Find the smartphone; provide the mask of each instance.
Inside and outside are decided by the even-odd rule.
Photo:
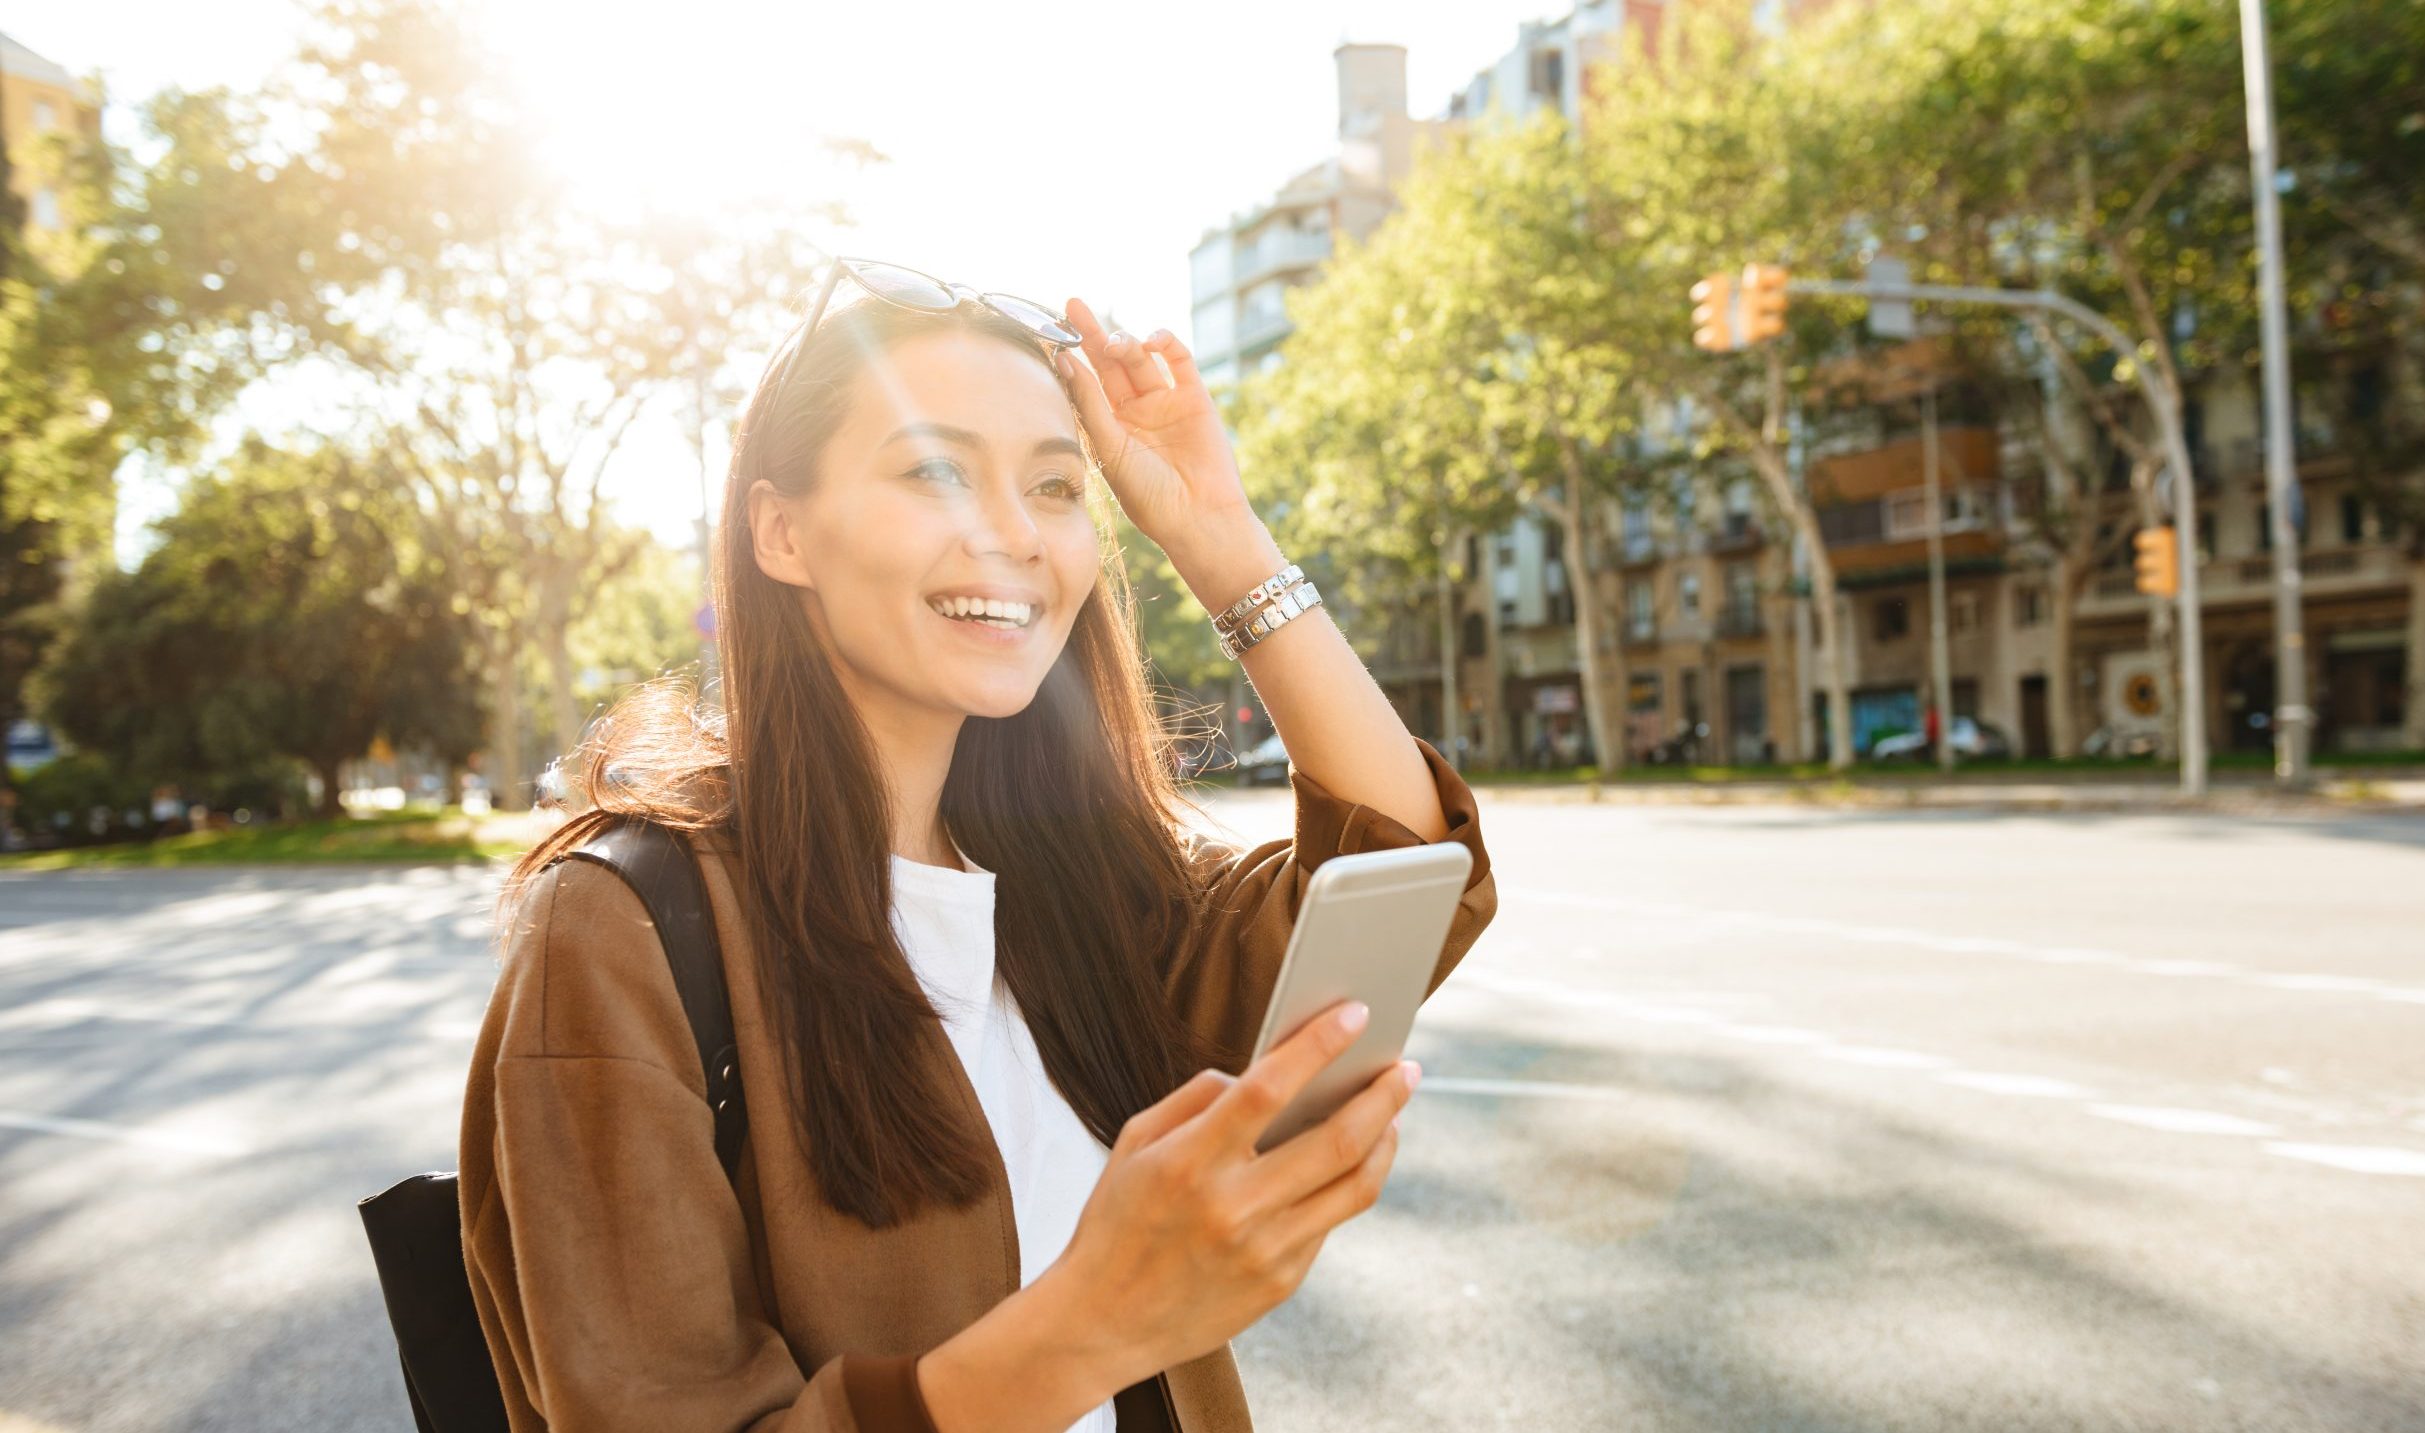
[[[1328,1116],[1400,1059],[1432,971],[1437,964],[1472,864],[1471,852],[1460,843],[1442,843],[1330,857],[1310,877],[1252,1058],[1257,1060],[1316,1016],[1342,1001],[1359,999],[1369,1007],[1371,1019],[1353,1044],[1329,1064],[1268,1126],[1255,1147],[1262,1153]]]

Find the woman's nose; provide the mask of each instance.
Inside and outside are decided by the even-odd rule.
[[[1042,554],[1044,546],[1041,532],[1024,502],[1015,494],[995,492],[985,495],[978,504],[967,542],[973,555],[982,556],[999,553],[1015,561],[1033,560]]]

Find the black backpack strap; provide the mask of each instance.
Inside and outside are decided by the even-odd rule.
[[[625,817],[565,858],[591,861],[615,871],[641,898],[658,932],[701,1059],[708,1101],[714,1112],[716,1150],[729,1180],[735,1176],[747,1126],[736,1044],[717,931],[695,859],[675,830],[643,818]]]

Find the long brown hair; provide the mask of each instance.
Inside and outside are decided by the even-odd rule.
[[[791,1114],[827,1201],[877,1228],[907,1218],[932,1201],[957,1208],[981,1196],[988,1184],[989,1132],[961,1115],[920,1056],[949,1046],[891,928],[889,801],[869,737],[793,589],[762,574],[754,559],[745,494],[762,477],[789,495],[815,484],[825,442],[843,421],[860,375],[903,339],[940,330],[968,331],[1012,344],[1050,367],[1043,345],[1013,321],[971,309],[936,315],[865,300],[826,313],[779,395],[762,382],[745,410],[727,480],[713,583],[724,701],[716,704],[683,678],[661,678],[624,696],[567,762],[589,807],[519,859],[505,887],[506,922],[528,881],[619,814],[640,814],[688,831],[723,826],[738,844],[737,885],[791,1088],[781,1102],[753,1093],[756,1119]],[[997,873],[997,968],[1028,1024],[1048,1074],[1093,1136],[1109,1146],[1125,1120],[1219,1058],[1167,1003],[1161,976],[1186,926],[1192,889],[1179,829],[1182,811],[1135,631],[1133,604],[1107,520],[1102,565],[1065,645],[1027,709],[1011,717],[966,719],[941,798],[942,819],[972,860]]]

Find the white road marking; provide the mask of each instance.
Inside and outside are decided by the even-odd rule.
[[[1943,1057],[1916,1051],[1887,1047],[1841,1044],[1833,1044],[1818,1048],[1814,1053],[1822,1057],[1846,1063],[1883,1068],[1933,1070],[1949,1068],[1953,1062]]]
[[[2419,1177],[2425,1177],[2425,1152],[2397,1147],[2318,1144],[2275,1141],[2261,1146],[2266,1153],[2354,1172]]]
[[[2392,986],[2382,981],[2339,974],[2264,971],[2201,960],[2142,958],[2110,950],[2077,946],[2041,945],[1998,937],[1965,935],[1806,916],[1735,910],[1713,910],[1681,903],[1625,897],[1583,894],[1502,885],[1501,898],[1625,913],[1639,917],[1744,927],[1774,932],[1823,936],[1856,944],[1912,946],[1962,955],[2019,959],[2043,964],[2109,967],[2130,973],[2223,980],[2303,993],[2358,996],[2407,1004],[2425,1004],[2425,989]]]
[[[2029,1098],[2068,1099],[2094,1098],[2094,1092],[2082,1086],[2055,1078],[2027,1074],[1952,1070],[1937,1073],[1932,1077],[1942,1083],[1990,1093]]]
[[[1632,1092],[1601,1087],[1555,1082],[1433,1075],[1426,1073],[1416,1094],[1436,1090],[1445,1093],[1497,1096],[1527,1096],[1615,1101],[1631,1101],[1637,1098]]]
[[[1716,1033],[1727,1037],[1759,1043],[1785,1045],[1815,1045],[1827,1043],[1828,1037],[1819,1032],[1791,1027],[1756,1025],[1723,1024],[1715,1027]]]
[[[47,1116],[26,1112],[0,1111],[0,1127],[139,1145],[177,1152],[231,1157],[246,1153],[246,1146],[240,1141],[195,1131],[170,1128],[117,1125],[97,1121]]]
[[[2275,1125],[2225,1114],[2186,1108],[2099,1104],[2090,1106],[2090,1113],[2104,1119],[2167,1132],[2258,1137],[2275,1135],[2280,1132]]]

